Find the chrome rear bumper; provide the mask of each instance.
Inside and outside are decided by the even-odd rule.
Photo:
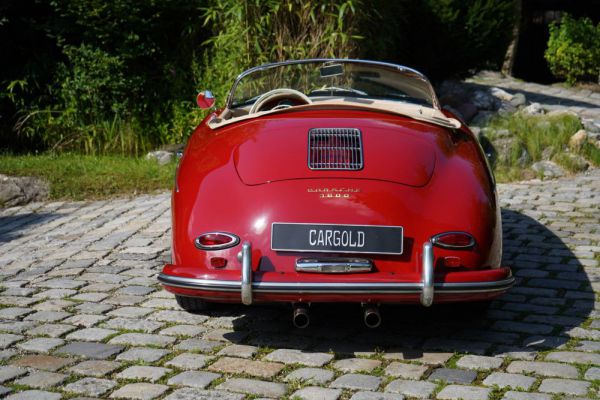
[[[432,305],[434,298],[434,293],[447,294],[467,294],[500,292],[508,290],[514,283],[514,277],[510,276],[505,279],[497,281],[434,283],[433,264],[434,258],[433,249],[430,243],[426,242],[423,247],[422,262],[422,282],[321,282],[317,283],[303,282],[268,282],[252,280],[251,253],[251,247],[249,243],[244,243],[242,250],[242,272],[240,281],[224,280],[200,279],[175,276],[162,273],[157,278],[164,286],[194,290],[225,292],[238,292],[241,296],[242,303],[247,305],[252,304],[254,293],[315,294],[419,294],[421,304],[426,307]]]

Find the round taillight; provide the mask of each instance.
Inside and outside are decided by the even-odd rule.
[[[228,248],[235,246],[239,243],[239,238],[233,234],[222,232],[207,232],[209,233],[204,233],[195,239],[195,244],[198,249],[207,250],[216,250]]]
[[[467,249],[471,248],[475,246],[475,241],[473,237],[469,234],[465,232],[446,232],[434,236],[431,240],[432,244],[438,247],[449,249]]]

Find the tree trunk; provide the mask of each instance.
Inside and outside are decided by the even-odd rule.
[[[511,43],[509,45],[506,52],[503,64],[501,71],[504,75],[512,76],[520,34],[521,33],[522,17],[522,0],[514,0],[514,9],[515,21],[513,26]]]

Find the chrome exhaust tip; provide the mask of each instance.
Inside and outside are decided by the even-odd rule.
[[[378,306],[368,305],[364,307],[364,314],[363,321],[367,327],[373,329],[379,327],[382,321]]]
[[[310,322],[310,318],[308,310],[308,306],[305,304],[295,304],[294,306],[292,320],[293,324],[296,328],[303,329],[309,326]]]

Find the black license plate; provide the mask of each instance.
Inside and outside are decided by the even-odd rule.
[[[324,252],[391,254],[401,255],[403,251],[403,228],[399,226],[349,225],[325,224],[283,223],[272,223],[271,242],[271,249],[279,251]]]

